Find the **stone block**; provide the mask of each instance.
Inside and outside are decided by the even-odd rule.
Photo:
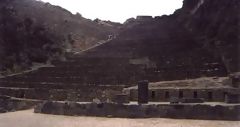
[[[124,94],[117,94],[119,95],[115,95],[114,99],[114,103],[115,102],[119,104],[128,103],[130,102],[129,97],[128,95]]]
[[[3,95],[0,95],[0,100],[7,100],[11,99],[11,97]]]
[[[143,104],[148,103],[148,95],[149,97],[148,92],[149,92],[148,88],[149,82],[145,80],[146,81],[142,81],[138,82],[138,102],[139,104]]]
[[[225,97],[225,102],[228,103],[240,103],[240,94],[236,93],[227,93]]]
[[[238,88],[240,87],[240,72],[232,74],[228,77],[230,77],[231,81],[233,87]]]
[[[180,99],[176,97],[171,97],[170,100],[170,104],[178,104],[180,101]]]
[[[202,98],[183,98],[182,100],[181,98],[181,103],[204,103],[204,99]]]

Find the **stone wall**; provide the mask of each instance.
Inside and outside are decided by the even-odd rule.
[[[10,99],[0,99],[0,113],[13,112],[13,111],[24,110],[34,108],[34,106],[35,106],[40,103],[42,102],[40,101],[24,100],[20,100],[14,99],[8,98]]]
[[[170,98],[202,98],[206,101],[211,102],[223,102],[225,101],[225,97],[228,92],[232,91],[232,89],[222,89],[217,88],[213,89],[150,89],[149,92],[149,101],[158,102],[164,102],[169,101]],[[127,92],[129,95],[130,101],[137,101],[138,97],[138,94],[137,89],[132,89],[128,92]],[[240,93],[240,90],[238,90],[239,91]],[[124,92],[126,92],[125,90]]]
[[[9,88],[0,88],[0,95],[5,95],[18,98],[34,99],[41,100],[46,100],[65,101],[75,101],[90,102],[95,98],[97,98],[101,100],[101,101],[105,101],[108,99],[112,100],[116,94],[120,94],[123,88],[118,86],[100,86],[102,87],[96,86],[85,86],[87,87],[83,87],[80,89],[60,89],[34,88],[13,88],[15,89]]]
[[[70,102],[66,103],[52,102],[46,102],[39,105],[35,108],[35,113],[41,113],[58,115],[81,116],[88,116],[109,117],[132,118],[167,118],[188,119],[192,119],[215,120],[240,120],[240,105],[217,105],[213,106],[209,105],[198,105],[200,104],[193,105],[173,104],[175,105],[165,104],[149,104],[145,105],[129,104],[124,104],[102,103],[98,104],[92,103],[76,103]]]

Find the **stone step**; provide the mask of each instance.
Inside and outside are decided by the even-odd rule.
[[[38,71],[33,72],[25,74],[25,75],[34,76],[44,76],[42,75],[51,76],[55,76],[60,77],[65,76],[70,77],[68,76],[73,77],[74,75],[74,77],[78,76],[79,77],[84,77],[93,75],[97,75],[101,76],[102,75],[106,76],[113,75],[125,75],[129,76],[139,74],[140,74],[144,71],[141,69],[136,68],[132,68],[128,67],[130,68],[114,68],[110,69],[106,68],[90,69],[82,68],[84,69],[79,68],[75,69],[73,68],[69,69],[63,68],[65,69],[59,68],[47,68],[41,69]]]
[[[87,63],[77,62],[73,61],[75,62],[64,62],[54,63],[55,66],[60,67],[83,67],[81,68],[88,67],[86,68],[95,67],[104,67],[109,66],[116,67],[121,66],[119,67],[124,66],[128,66],[128,63],[115,62],[107,63],[96,63],[98,62],[94,63],[89,63],[91,62]]]
[[[20,82],[0,82],[0,87],[1,89],[8,88],[16,89],[23,88],[31,88],[48,89],[83,89],[100,88],[112,88],[110,89],[123,88],[127,86],[119,84],[117,85],[104,85],[100,84],[102,85],[94,84],[72,84],[56,83],[44,83],[32,82],[28,83]]]
[[[68,66],[64,67],[60,66],[52,67],[45,67],[39,68],[39,71],[45,71],[43,70],[52,71],[59,71],[57,70],[65,71],[69,71],[84,70],[98,70],[102,71],[102,69],[114,70],[125,69],[138,69],[138,66],[134,65],[109,65],[105,64],[107,65],[97,66]]]
[[[103,70],[106,71],[119,70],[123,70],[127,69],[129,72],[129,68],[131,70],[135,70],[139,69],[140,66],[134,65],[125,65],[117,64],[115,65],[102,65],[101,67],[97,66],[80,66],[82,65],[77,66],[73,66],[69,65],[65,66],[49,67],[44,67],[39,69],[39,71],[49,71],[47,72],[54,71],[59,71],[63,72],[68,71],[79,71],[90,70],[99,71],[103,72]],[[153,69],[161,71],[162,70],[180,70],[182,69],[183,71],[187,69],[191,70],[195,70],[193,69],[197,67],[195,66],[191,67],[187,66],[173,66],[166,67],[161,66],[163,67],[153,68]],[[204,66],[197,66],[198,70],[214,70],[212,69],[219,70],[223,70],[225,69],[218,65],[206,65]]]
[[[52,83],[71,83],[88,84],[128,84],[136,82],[137,79],[140,79],[140,77],[134,77],[130,75],[127,75],[129,76],[118,74],[120,75],[106,75],[108,76],[102,75],[94,75],[82,77],[52,77],[44,76],[40,77],[36,76],[37,77],[31,76],[27,76],[11,77],[5,78],[0,80],[0,81],[5,82],[26,82],[24,83],[32,82],[36,82],[43,83],[41,82]]]
[[[44,71],[36,71],[16,76],[8,77],[0,80],[5,81],[12,82],[10,81],[27,82],[50,82],[57,83],[61,82],[66,83],[88,83],[107,84],[112,83],[117,84],[119,83],[128,84],[138,80],[141,80],[141,78],[145,78],[151,81],[158,81],[162,79],[168,80],[177,79],[181,79],[185,77],[194,78],[199,77],[199,75],[204,76],[213,76],[222,74],[223,77],[225,73],[224,71],[217,70],[219,71],[211,70],[201,70],[195,71],[191,69],[187,70],[169,69],[164,70],[162,69],[157,70],[151,69],[139,71],[130,70],[123,70],[125,71],[117,70],[111,70],[109,69],[105,71],[107,72],[101,71],[97,71],[95,70],[91,72],[92,71],[54,71],[50,69],[51,70],[50,72],[48,68],[45,68]]]
[[[104,72],[105,73],[97,72],[81,72],[83,73],[79,72],[48,72],[50,73],[46,72],[41,72],[37,73],[32,73],[26,74],[23,76],[39,77],[45,76],[46,77],[86,77],[91,76],[89,77],[97,75],[98,76],[105,76],[105,77],[114,75],[117,76],[122,76],[120,75],[127,76],[132,76],[137,74],[137,72],[131,72],[125,73],[121,72],[117,73],[118,72],[114,73],[110,73]]]
[[[97,75],[98,76],[120,76],[122,75],[126,77],[126,76],[130,76],[142,74],[144,72],[139,71],[135,70],[137,71],[131,70],[133,71],[129,70],[131,71],[123,70],[124,71],[118,70],[108,70],[104,72],[105,71],[86,71],[83,70],[79,71],[63,71],[65,72],[57,71],[43,71],[35,73],[33,72],[34,73],[25,74],[25,76],[32,76],[36,77],[40,76],[39,77],[43,76],[54,77],[86,77],[91,76],[89,77]]]
[[[84,56],[86,57],[78,56],[70,56],[65,59],[68,61],[72,61],[87,62],[98,62],[113,61],[126,61],[130,60],[128,58],[120,57],[90,57]]]

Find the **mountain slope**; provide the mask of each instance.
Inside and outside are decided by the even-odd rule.
[[[105,40],[107,39],[109,34],[114,34],[115,30],[114,26],[100,25],[97,23],[83,17],[78,13],[74,15],[70,12],[58,6],[54,6],[48,3],[44,3],[40,1],[30,0],[20,0],[22,1],[14,0],[9,0],[12,1],[8,3],[8,6],[15,9],[17,11],[18,11],[19,16],[24,18],[28,17],[32,18],[35,22],[38,22],[43,23],[58,34],[63,35],[66,37],[71,36],[74,40],[76,44],[76,46],[81,45],[76,48],[84,49],[89,47],[93,45],[100,40]]]
[[[239,26],[240,22],[239,18],[240,10],[240,2],[237,0],[232,0],[228,1],[222,0],[217,1],[215,0],[192,0],[196,2],[191,7],[191,0],[186,0],[183,9],[179,13],[179,18],[184,25],[189,31],[193,33],[196,39],[199,43],[203,45],[211,52],[216,55],[220,56],[226,67],[229,73],[234,73],[232,72],[240,71],[239,68],[240,62],[239,64],[240,52],[239,54],[240,48],[239,46],[240,42],[240,38]]]
[[[154,80],[169,80],[189,78],[194,78],[204,76],[226,76],[227,74],[239,71],[239,25],[239,0],[231,0],[227,1],[223,0],[184,0],[183,7],[175,12],[173,15],[157,17],[153,18],[145,16],[129,20],[125,23],[118,37],[110,42],[86,53],[81,57],[97,57],[104,58],[111,57],[128,58],[130,65],[134,60],[136,65],[147,65],[143,70],[147,72],[150,68],[152,75],[159,77]],[[152,79],[148,76],[150,75],[146,74],[146,79]],[[153,65],[149,68],[149,64]]]
[[[0,38],[0,58],[2,59],[0,63],[0,71],[8,72],[15,71],[21,71],[31,66],[33,62],[37,62],[44,63],[52,59],[55,59],[64,55],[64,52],[69,49],[82,50],[86,49],[96,44],[100,41],[108,39],[109,35],[114,35],[118,31],[114,25],[102,24],[83,18],[79,13],[75,15],[64,9],[60,7],[51,5],[51,4],[33,0],[6,0],[4,1],[0,1],[0,25],[1,23],[0,30],[1,33]]]

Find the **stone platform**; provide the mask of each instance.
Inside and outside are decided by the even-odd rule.
[[[129,118],[164,118],[187,119],[211,120],[240,120],[240,104],[234,104],[216,103],[190,104],[180,104],[158,103],[151,103],[147,104],[139,105],[135,102],[133,102],[126,104],[104,103],[98,103],[100,104],[95,103],[85,102],[78,103],[74,102],[44,102],[36,107],[34,111],[36,113],[52,114],[57,115],[80,116],[89,116],[106,117]]]

